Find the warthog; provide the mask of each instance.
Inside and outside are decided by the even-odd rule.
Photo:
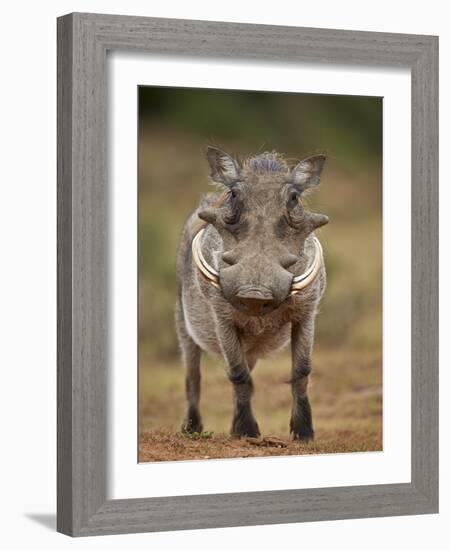
[[[310,373],[315,318],[326,281],[321,245],[313,231],[329,222],[327,216],[306,211],[302,203],[302,194],[318,185],[325,157],[321,155],[311,156],[290,167],[283,157],[275,152],[267,152],[253,156],[241,162],[217,148],[209,147],[207,153],[212,181],[222,187],[222,192],[207,194],[184,226],[177,261],[178,294],[176,312],[176,327],[186,373],[187,412],[182,427],[183,432],[201,432],[203,427],[199,409],[200,387],[200,358],[202,350],[224,357],[227,375],[234,389],[234,414],[230,434],[238,436],[259,437],[260,431],[251,407],[253,387],[251,373],[258,359],[268,353],[282,348],[291,340],[292,356],[291,384],[293,400],[290,429],[294,439],[309,440],[314,436],[311,409],[307,393],[308,379]]]

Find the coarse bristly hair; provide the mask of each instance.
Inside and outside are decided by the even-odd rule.
[[[268,172],[279,173],[289,172],[289,167],[283,156],[275,151],[270,152],[266,152],[250,157],[244,161],[244,168],[250,169],[256,173],[264,173]]]

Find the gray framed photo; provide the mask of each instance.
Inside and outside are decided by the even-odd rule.
[[[438,513],[438,37],[75,13],[58,18],[58,532],[76,536]]]

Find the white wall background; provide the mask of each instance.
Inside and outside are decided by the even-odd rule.
[[[440,35],[441,98],[450,98],[450,21],[446,11],[447,3],[439,0],[400,2],[381,0],[363,2],[352,0],[309,2],[230,0],[225,2],[169,0],[158,2],[111,0],[107,3],[94,0],[31,2],[16,0],[2,5],[0,112],[0,319],[1,326],[0,385],[0,512],[2,520],[1,541],[4,548],[33,546],[47,549],[73,547],[119,548],[125,545],[132,548],[217,548],[254,546],[271,548],[284,544],[319,549],[333,547],[352,549],[389,548],[399,543],[410,550],[426,547],[443,548],[446,544],[450,514],[449,374],[449,285],[442,285],[441,334],[441,514],[435,516],[371,519],[307,524],[255,527],[81,539],[73,540],[55,533],[56,443],[55,431],[56,393],[56,77],[56,16],[73,11],[82,11],[288,25]],[[448,156],[450,141],[448,100],[441,101],[441,240],[442,244],[441,281],[450,279],[447,238],[450,227],[446,206],[450,203]]]

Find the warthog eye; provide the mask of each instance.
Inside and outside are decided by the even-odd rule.
[[[303,224],[304,220],[304,214],[302,206],[300,200],[300,191],[292,187],[288,192],[287,201],[286,207],[285,218],[289,226],[297,230],[301,228]]]
[[[228,194],[229,200],[228,199],[227,211],[224,217],[224,220],[227,225],[229,230],[234,229],[229,226],[235,226],[239,221],[240,216],[241,212],[241,205],[239,199],[239,193],[237,189],[231,188]]]
[[[298,191],[294,190],[292,190],[291,192],[290,190],[287,207],[290,209],[295,208],[298,204],[299,195]]]

